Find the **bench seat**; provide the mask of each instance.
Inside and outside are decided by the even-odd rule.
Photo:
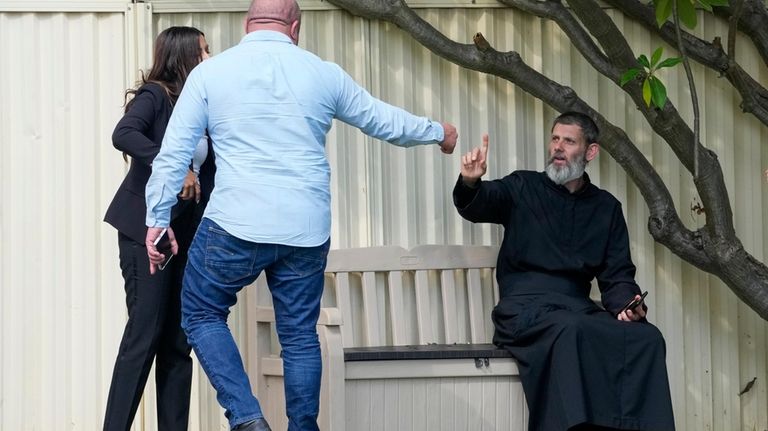
[[[428,345],[388,346],[344,348],[344,362],[363,361],[399,360],[440,359],[475,359],[508,358],[512,357],[508,350],[501,349],[492,344],[432,344]]]

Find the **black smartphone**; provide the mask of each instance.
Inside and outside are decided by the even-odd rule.
[[[159,236],[155,239],[154,244],[156,248],[160,253],[164,254],[165,258],[158,266],[158,270],[164,270],[167,266],[173,256],[171,244],[167,228],[164,228]]]
[[[648,293],[648,291],[646,291],[641,294],[640,298],[636,299],[634,299],[634,298],[621,309],[619,313],[623,312],[627,310],[634,310],[634,309],[642,304],[644,300]]]

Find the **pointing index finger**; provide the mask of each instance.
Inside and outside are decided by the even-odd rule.
[[[488,151],[489,143],[489,135],[486,133],[482,135],[482,147],[483,155],[487,155]]]

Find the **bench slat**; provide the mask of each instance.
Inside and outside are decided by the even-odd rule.
[[[453,269],[440,271],[443,314],[443,318],[446,344],[452,344],[458,341],[458,316],[456,304],[456,286]]]
[[[429,298],[429,283],[427,271],[416,271],[415,276],[415,288],[418,336],[419,344],[425,344],[437,342],[434,336],[432,325],[433,319]]]
[[[342,316],[340,311],[334,307],[321,307],[318,319],[318,325],[333,326],[343,326]],[[276,320],[275,315],[274,308],[270,306],[255,306],[250,311],[253,322],[260,323],[275,323]]]
[[[376,289],[376,274],[373,272],[364,272],[362,280],[363,305],[365,324],[364,323],[365,346],[378,346],[383,344],[381,337],[380,327],[378,299]]]
[[[403,293],[403,271],[391,271],[388,276],[390,303],[390,319],[392,326],[392,336],[394,345],[403,345],[407,343],[405,322],[406,320],[402,314],[405,312]]]
[[[342,340],[345,347],[352,345],[353,338],[352,311],[350,293],[350,288],[349,273],[344,272],[335,274],[336,290],[336,297],[337,305],[340,309],[343,317],[343,323],[341,327]]]
[[[495,266],[499,248],[495,246],[432,245],[422,245],[409,250],[396,246],[376,247],[361,249],[357,248],[333,250],[329,253],[326,272],[360,272],[375,271],[380,272],[406,270],[452,269],[461,268],[482,268]]]
[[[485,329],[485,324],[483,318],[482,283],[481,284],[480,270],[476,269],[469,269],[467,272],[467,295],[471,343],[481,343],[486,342]]]

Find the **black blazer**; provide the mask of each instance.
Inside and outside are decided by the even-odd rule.
[[[140,87],[129,109],[115,127],[112,137],[114,147],[131,157],[130,169],[115,195],[105,214],[104,221],[114,226],[117,230],[140,244],[144,244],[146,236],[145,220],[146,216],[145,187],[151,174],[151,164],[160,150],[163,137],[172,112],[172,106],[166,92],[159,84],[148,83]],[[209,155],[204,165],[208,165],[205,170],[201,167],[200,180],[206,199],[212,187],[212,177],[213,151],[209,140]],[[176,232],[174,220],[195,205],[193,200],[184,201],[180,199],[172,209],[171,224]]]

